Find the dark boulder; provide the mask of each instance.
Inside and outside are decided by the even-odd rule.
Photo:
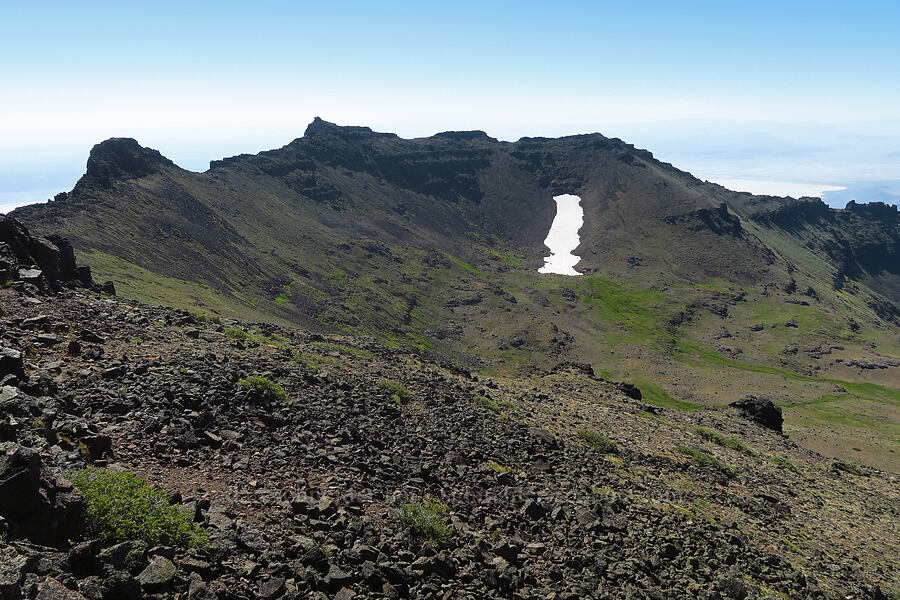
[[[781,409],[775,405],[771,400],[765,399],[750,395],[728,405],[736,408],[747,418],[766,428],[782,433],[783,418]]]
[[[53,476],[44,469],[39,455],[35,451],[11,442],[0,443],[0,515],[8,521],[12,537],[24,537],[41,544],[56,546],[64,544],[70,539],[78,538],[82,533],[85,519],[85,502],[80,494],[67,480]]]
[[[89,287],[93,285],[89,267],[77,267],[72,244],[62,236],[52,235],[45,238],[33,236],[21,222],[8,216],[0,215],[0,278],[7,281],[20,280],[45,288],[49,284],[52,289],[58,289],[60,284],[79,285]]]

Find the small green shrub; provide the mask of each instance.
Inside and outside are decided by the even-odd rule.
[[[749,456],[756,456],[756,452],[737,438],[726,436],[717,431],[702,427],[696,427],[693,431],[699,436],[720,446],[726,447],[737,451]]]
[[[453,529],[443,521],[443,517],[450,511],[446,504],[435,498],[426,498],[420,501],[412,500],[402,503],[397,514],[397,519],[410,530],[413,535],[419,538],[427,540],[436,545],[446,542],[453,536]]]
[[[727,465],[709,453],[693,448],[682,446],[678,446],[674,449],[677,453],[683,454],[692,458],[697,465],[708,465],[716,468],[733,476],[734,471]]]
[[[504,474],[512,472],[513,468],[503,465],[495,460],[491,460],[486,463],[487,467],[499,474]]]
[[[221,325],[223,320],[217,315],[210,315],[205,313],[199,312],[190,312],[191,316],[193,317],[196,322],[205,323],[211,323]]]
[[[252,337],[249,333],[239,328],[231,327],[225,330],[225,335],[234,339],[241,340],[246,340]]]
[[[327,364],[338,364],[337,360],[331,357],[325,357],[315,353],[307,352],[299,352],[294,355],[293,360],[311,371],[317,371]]]
[[[387,391],[396,397],[400,402],[405,403],[409,401],[412,397],[412,394],[406,386],[399,382],[391,379],[382,378],[377,381],[377,388]]]
[[[81,492],[87,503],[87,516],[90,529],[110,542],[115,543],[130,540],[142,540],[151,545],[168,544],[192,547],[203,547],[209,544],[207,533],[192,520],[192,514],[170,503],[166,492],[150,485],[145,480],[131,472],[116,472],[90,467],[74,473],[71,477],[73,485]]]
[[[273,401],[288,402],[289,399],[283,386],[265,377],[257,375],[252,375],[237,382],[238,386],[255,391],[264,397]]]
[[[799,468],[791,461],[787,458],[779,455],[774,455],[770,457],[771,461],[780,467],[798,473],[800,472]]]
[[[617,452],[617,446],[616,442],[607,438],[601,434],[595,431],[586,429],[582,429],[577,432],[578,437],[584,441],[589,446],[596,451],[607,454]]]
[[[495,401],[482,395],[476,395],[473,399],[476,405],[486,409],[493,413],[500,416],[503,412],[499,404]]]

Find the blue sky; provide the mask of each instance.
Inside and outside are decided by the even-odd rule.
[[[832,185],[900,179],[900,6],[891,2],[447,2],[178,2],[131,3],[119,2],[5,3],[0,15],[0,199],[72,188],[92,144],[111,136],[129,136],[158,149],[184,167],[202,171],[211,158],[281,146],[299,135],[315,115],[343,124],[363,124],[411,138],[449,129],[483,129],[501,139],[598,131],[631,141],[705,178],[805,181]]]

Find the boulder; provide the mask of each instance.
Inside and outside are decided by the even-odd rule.
[[[782,433],[783,418],[781,409],[775,405],[771,400],[750,395],[728,405],[736,408],[747,418],[764,427]]]
[[[44,469],[39,455],[35,451],[12,442],[5,442],[0,445],[0,513],[9,523],[10,534],[14,537],[24,537],[38,543],[57,546],[80,536],[83,532],[86,508],[84,500],[78,491],[65,479],[53,476]]]

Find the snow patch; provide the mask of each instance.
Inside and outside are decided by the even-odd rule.
[[[582,258],[571,253],[580,243],[579,231],[583,224],[583,209],[580,203],[580,196],[569,194],[554,196],[557,207],[557,212],[544,243],[550,250],[551,255],[545,258],[545,265],[538,269],[540,273],[550,273],[573,276],[582,275],[573,268]]]

